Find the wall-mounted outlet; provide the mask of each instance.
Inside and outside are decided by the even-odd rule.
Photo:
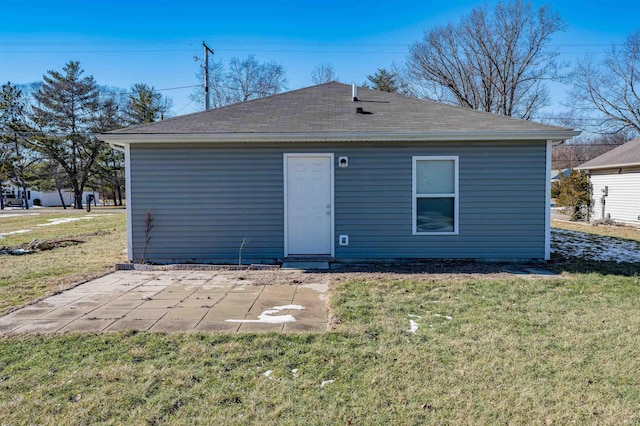
[[[342,246],[348,246],[349,244],[349,236],[347,235],[340,235],[339,238],[339,245]]]

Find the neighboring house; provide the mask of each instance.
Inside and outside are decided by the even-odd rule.
[[[18,202],[22,202],[26,199],[30,208],[34,206],[51,207],[57,207],[62,206],[61,198],[57,191],[48,191],[46,192],[34,190],[29,188],[25,191],[21,188],[17,187],[10,182],[5,181],[2,186],[5,195],[5,199],[15,200],[7,207],[16,206]],[[73,206],[74,202],[74,195],[72,191],[68,190],[62,190],[62,196],[67,206]],[[86,200],[87,195],[92,194],[97,197],[98,194],[91,191],[83,191],[83,200]]]
[[[125,152],[129,259],[163,263],[236,263],[243,239],[242,259],[247,263],[273,263],[288,258],[318,258],[345,261],[399,260],[433,258],[516,259],[549,258],[550,184],[551,143],[579,134],[572,130],[361,88],[333,82],[242,103],[102,134],[100,138]]]
[[[575,169],[589,172],[592,189],[592,220],[611,219],[618,222],[636,225],[640,225],[640,137],[628,142],[585,163]]]
[[[551,170],[550,176],[550,180],[552,183],[558,181],[562,178],[566,178],[571,172],[571,168],[566,168],[568,169],[557,169]]]

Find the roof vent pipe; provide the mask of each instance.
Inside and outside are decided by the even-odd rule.
[[[352,101],[354,102],[358,101],[357,94],[357,87],[355,83],[353,83],[352,86]]]

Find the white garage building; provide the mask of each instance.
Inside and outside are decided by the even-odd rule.
[[[579,170],[588,171],[592,187],[592,196],[593,220],[611,219],[617,222],[640,226],[640,138],[636,138],[575,168]]]

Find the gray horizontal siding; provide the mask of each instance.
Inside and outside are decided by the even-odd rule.
[[[198,146],[135,145],[131,147],[131,197],[134,258],[141,258],[144,246],[144,219],[148,210],[154,217],[154,226],[146,253],[147,260],[159,262],[178,262],[237,261],[239,246],[246,235],[250,240],[243,250],[243,258],[252,261],[282,259],[284,251],[283,153],[307,152],[334,153],[336,162],[339,156],[349,156],[349,168],[335,168],[335,254],[337,258],[361,259],[374,258],[542,258],[544,254],[545,184],[545,142],[525,143],[487,142],[404,144],[315,144]],[[412,235],[412,156],[428,156],[433,155],[459,155],[459,236]],[[350,235],[350,246],[338,246],[337,237],[342,234]]]

